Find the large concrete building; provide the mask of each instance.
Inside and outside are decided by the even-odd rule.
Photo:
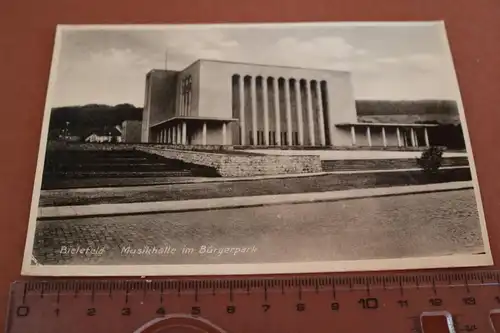
[[[196,145],[273,146],[332,146],[410,147],[429,146],[428,127],[437,125],[426,124],[364,123],[358,122],[350,72],[311,69],[204,60],[198,60],[182,71],[152,70],[147,75],[141,141],[175,144]]]

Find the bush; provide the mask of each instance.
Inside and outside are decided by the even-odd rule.
[[[418,165],[427,173],[432,174],[436,174],[439,170],[442,164],[443,158],[442,156],[444,151],[441,147],[430,147],[422,153],[421,157],[417,159]]]

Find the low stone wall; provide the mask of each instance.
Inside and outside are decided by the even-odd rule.
[[[229,152],[233,151],[233,146],[213,145],[177,145],[153,143],[98,143],[76,142],[52,141],[47,143],[47,150],[101,150],[105,151],[110,150],[130,150],[139,147],[167,148],[172,149],[194,151]]]
[[[75,150],[81,151],[82,150],[103,150],[101,151],[131,150],[141,144],[121,143],[77,143],[73,142],[53,141],[49,141],[47,144],[47,151],[68,150],[74,151]]]
[[[247,150],[267,149],[272,150],[278,149],[283,150],[338,150],[346,150],[350,151],[361,150],[386,151],[425,151],[427,147],[387,147],[341,146],[250,146],[210,145],[179,145],[152,143],[93,143],[54,141],[47,142],[47,150],[57,149],[74,150],[110,150],[133,149],[136,147],[149,147],[166,148],[179,150],[200,151],[209,151],[214,152],[218,151],[225,152],[244,152]],[[442,147],[446,151],[446,147]]]
[[[369,146],[364,146],[360,145],[354,146],[245,146],[237,145],[232,147],[235,150],[251,150],[264,149],[274,150],[278,149],[283,150],[328,150],[351,151],[361,150],[365,151],[367,150],[378,151],[410,151],[419,152],[424,151],[429,148],[424,146],[418,147],[397,147]],[[447,150],[446,147],[438,146],[445,151]]]
[[[209,151],[213,152],[220,151],[233,151],[233,146],[225,145],[181,145],[173,144],[175,145],[169,144],[157,144],[154,146],[162,148],[167,148],[180,150],[199,151]]]
[[[222,177],[241,177],[263,175],[293,174],[321,172],[322,168],[319,156],[306,155],[300,156],[248,155],[239,155],[208,153],[198,151],[194,152],[186,150],[178,150],[149,146],[139,145],[136,149],[142,151],[172,159],[178,159],[187,163],[191,163],[205,166],[214,167]]]

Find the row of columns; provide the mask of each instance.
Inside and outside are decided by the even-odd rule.
[[[414,147],[418,147],[419,145],[418,138],[414,128],[410,128],[410,132],[411,146]],[[366,126],[366,135],[368,143],[368,146],[372,146],[371,126]],[[401,133],[400,128],[396,126],[396,133],[397,137],[398,147],[402,147],[403,145]],[[355,126],[351,126],[351,132],[352,146],[356,145],[356,133]],[[381,129],[383,145],[384,147],[388,146],[385,127],[382,127]],[[424,126],[424,136],[426,148],[430,146],[427,128]]]
[[[178,125],[160,130],[157,135],[157,143],[176,144],[180,144],[187,145],[187,125],[185,121]],[[223,121],[221,130],[222,140],[222,145],[227,145],[227,124]],[[207,123],[203,121],[202,126],[202,145],[207,145]]]
[[[187,126],[186,122],[182,122],[172,127],[161,129],[157,134],[157,143],[178,144],[187,144]]]
[[[308,129],[310,145],[316,145],[315,138],[315,132],[314,113],[312,97],[312,90],[310,81],[305,80],[305,88],[306,96],[304,101],[302,97],[299,80],[294,80],[294,86],[296,109],[297,114],[298,142],[299,145],[304,145],[304,123],[302,113],[304,103],[306,103]],[[247,144],[245,120],[245,107],[244,76],[238,76],[239,96],[240,103],[239,108],[240,131],[241,143],[243,145]],[[319,144],[325,147],[326,143],[323,109],[323,101],[320,84],[316,80],[315,90],[316,94],[317,114],[320,140]],[[252,127],[251,133],[253,142],[257,143],[257,92],[256,77],[250,76],[251,111]],[[287,141],[288,145],[292,145],[292,120],[291,97],[289,80],[285,80],[284,88],[285,100],[285,108]],[[262,77],[263,114],[264,126],[264,144],[269,146],[269,119],[268,90],[267,77]],[[281,118],[279,95],[279,87],[277,78],[272,78],[274,97],[273,101],[275,113],[275,129],[276,133],[281,133]],[[282,146],[281,137],[277,136],[275,145]]]

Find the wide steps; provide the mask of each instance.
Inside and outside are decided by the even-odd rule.
[[[49,190],[72,189],[79,188],[94,188],[117,187],[134,187],[170,184],[177,183],[182,183],[196,178],[192,177],[186,177],[176,176],[174,177],[106,177],[100,178],[96,177],[88,178],[44,178],[42,184],[42,190]]]
[[[96,172],[126,172],[130,171],[141,172],[150,172],[175,171],[185,169],[185,165],[172,163],[151,163],[151,161],[146,161],[146,163],[125,163],[121,162],[115,163],[110,162],[104,163],[67,164],[59,164],[45,167],[46,172],[87,172],[95,171]]]
[[[158,159],[143,157],[132,157],[134,156],[126,157],[97,157],[90,156],[86,157],[69,157],[63,158],[59,157],[51,158],[46,158],[46,164],[49,163],[77,164],[96,163],[107,163],[111,162],[116,163],[144,163],[150,161],[157,161]]]
[[[67,150],[51,151],[46,154],[44,169],[44,175],[41,189],[74,188],[118,186],[136,186],[169,182],[176,182],[176,178],[180,180],[187,178],[200,177],[218,177],[217,171],[212,168],[190,164],[179,160],[165,158],[161,156],[131,149],[129,150]]]
[[[175,171],[150,171],[152,172],[135,171],[73,171],[52,173],[48,172],[44,174],[45,179],[56,178],[68,178],[72,179],[83,178],[131,178],[154,177],[187,177],[194,176],[190,170],[179,170]]]
[[[90,177],[94,178],[139,177],[156,177],[191,176],[190,166],[182,161],[173,159],[169,159],[135,150],[89,150],[73,151],[69,150],[67,151],[59,151],[47,153],[44,168],[44,176],[50,178],[85,178]]]

